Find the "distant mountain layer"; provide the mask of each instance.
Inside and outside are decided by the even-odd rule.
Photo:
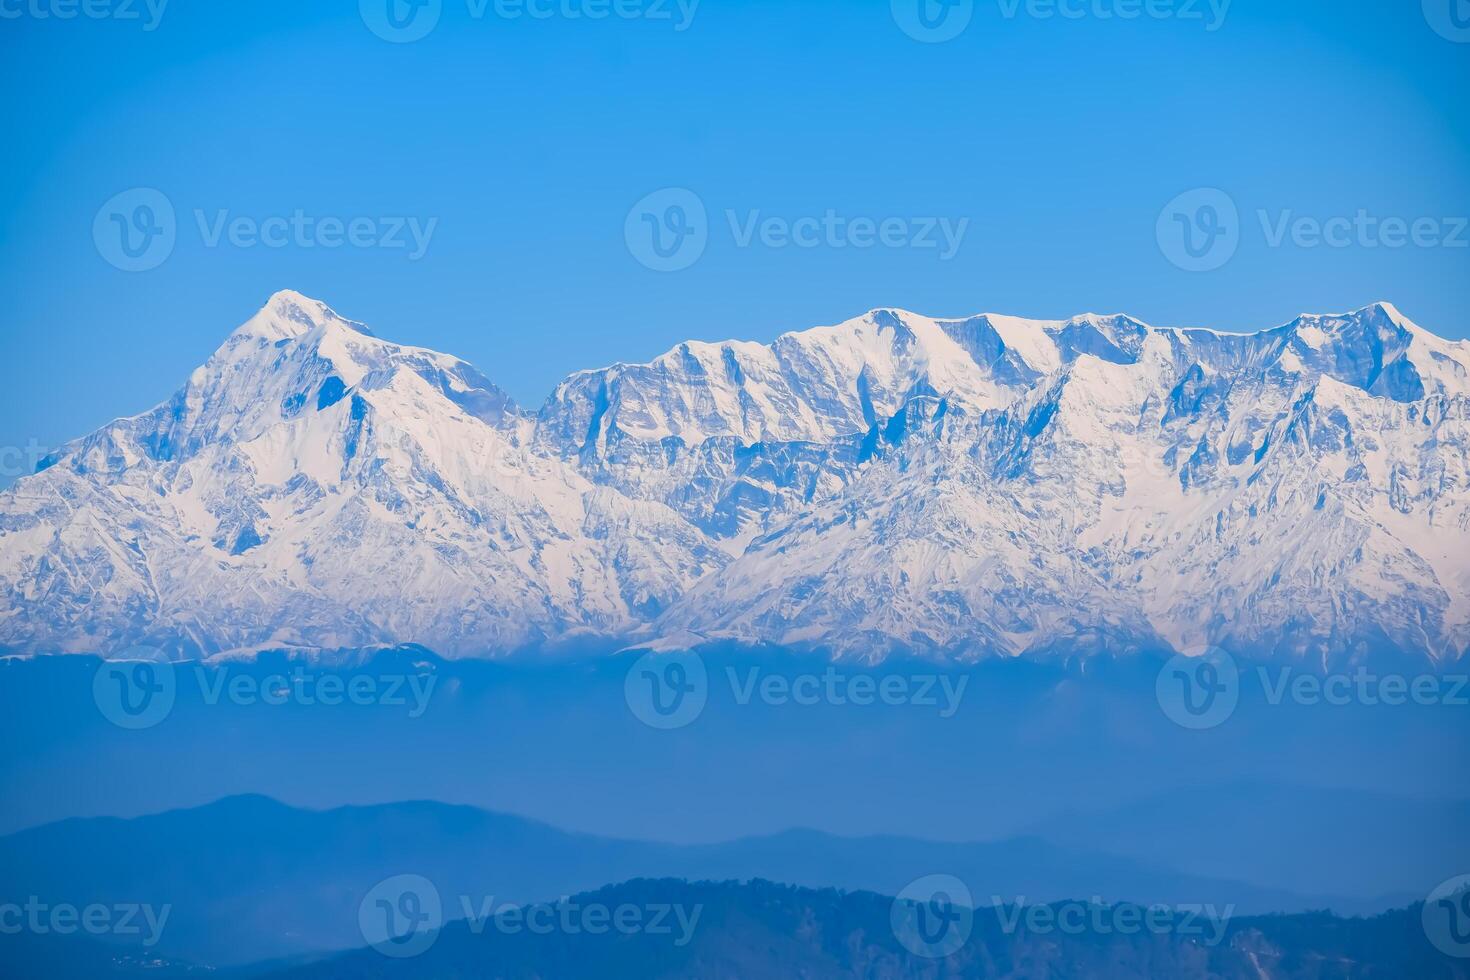
[[[761,878],[815,887],[832,886],[897,894],[911,882],[940,870],[967,883],[976,895],[1034,902],[1100,895],[1146,903],[1215,905],[1242,913],[1327,907],[1377,911],[1382,905],[1183,873],[1146,861],[1060,847],[1035,838],[977,843],[939,843],[896,837],[843,838],[808,830],[713,844],[682,846],[569,833],[529,820],[468,807],[422,802],[315,811],[293,808],[263,797],[244,795],[201,807],[130,819],[72,819],[0,838],[0,878],[6,893],[77,905],[133,903],[171,909],[156,952],[184,961],[219,966],[361,946],[360,905],[378,882],[406,874],[426,878],[452,904],[444,919],[466,918],[457,896],[494,897],[497,904],[544,901],[641,876],[713,880]]]
[[[462,923],[446,928],[426,951],[411,958],[392,958],[370,949],[268,975],[281,980],[334,980],[338,978],[623,978],[643,980],[706,980],[712,978],[799,977],[814,980],[849,978],[946,978],[1054,980],[1085,977],[1112,980],[1232,980],[1405,977],[1427,980],[1470,977],[1466,963],[1441,954],[1425,939],[1418,906],[1368,919],[1346,920],[1325,913],[1231,919],[1218,934],[1184,913],[1160,929],[1127,927],[1124,914],[1107,905],[1095,913],[1081,903],[1066,903],[1056,914],[1085,913],[1083,928],[1028,928],[1013,909],[978,908],[965,929],[964,943],[941,957],[915,937],[932,935],[893,926],[893,900],[879,895],[786,887],[760,881],[742,884],[635,881],[570,899],[578,909],[671,906],[700,914],[688,937],[676,927],[669,934],[503,931],[485,927],[478,935]]]
[[[386,342],[317,301],[284,291],[234,333],[169,402],[62,447],[0,498],[0,649],[111,653],[138,643],[203,656],[271,648],[332,649],[418,643],[452,656],[488,656],[597,638],[669,647],[719,640],[775,643],[873,659],[898,651],[959,658],[1220,645],[1246,655],[1337,665],[1393,653],[1450,664],[1470,648],[1470,343],[1438,339],[1385,303],[1337,316],[1307,316],[1252,336],[1151,327],[1123,315],[1040,321],[993,315],[942,321],[892,309],[778,338],[774,343],[686,343],[651,362],[575,373],[532,415],[459,359]]]
[[[961,918],[919,920],[919,912],[947,906],[903,904],[918,925],[895,915],[895,900],[872,893],[806,889],[764,882],[687,883],[675,880],[635,880],[499,919],[452,923],[438,932],[400,932],[401,947],[384,940],[386,953],[370,948],[309,962],[220,971],[186,966],[163,957],[114,952],[87,938],[0,936],[0,950],[13,966],[53,980],[96,980],[101,977],[263,977],[278,980],[431,980],[533,980],[552,976],[561,980],[708,980],[712,978],[906,978],[1174,980],[1320,980],[1324,978],[1466,978],[1470,967],[1431,946],[1421,923],[1421,905],[1365,919],[1343,919],[1324,913],[1204,920],[1187,911],[1146,919],[1140,908],[1070,902],[1049,908],[1055,919],[1010,907],[981,907]],[[619,909],[630,911],[621,929],[610,924]]]
[[[62,821],[0,838],[0,880],[4,896],[33,896],[42,904],[150,907],[159,926],[147,954],[170,962],[218,969],[366,946],[362,908],[373,907],[384,882],[414,879],[440,898],[446,940],[488,900],[494,908],[549,901],[640,876],[688,880],[763,880],[900,895],[915,881],[940,873],[967,886],[977,907],[1088,899],[1221,909],[1238,918],[1254,912],[1384,908],[1185,874],[1142,861],[1070,849],[1032,838],[983,843],[943,843],[894,837],[839,837],[806,831],[685,847],[568,833],[523,818],[430,802],[302,811],[261,796],[235,796],[203,807],[123,820],[104,818]],[[45,935],[0,941],[0,963],[8,947],[49,956]],[[775,889],[775,901],[813,901],[814,896]],[[542,955],[549,951],[507,949],[507,956]],[[789,973],[738,972],[738,976],[795,976]],[[826,895],[821,901],[844,905],[849,899]],[[371,971],[319,976],[379,976]],[[711,905],[726,901],[716,888]],[[736,906],[749,897],[735,890]],[[805,939],[788,933],[782,943]]]

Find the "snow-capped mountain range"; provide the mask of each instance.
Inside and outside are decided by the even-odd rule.
[[[169,402],[62,447],[0,497],[0,647],[18,652],[110,652],[141,643],[192,656],[276,649],[337,650],[416,642],[447,656],[489,656],[583,640],[679,647],[717,640],[780,644],[872,659],[896,652],[957,658],[1222,646],[1244,655],[1334,665],[1391,653],[1455,663],[1470,647],[1470,343],[1441,340],[1384,303],[1343,315],[1309,315],[1256,335],[1153,327],[1121,315],[1042,321],[995,315],[939,320],[893,309],[759,343],[686,343],[647,364],[621,364],[569,376],[535,414],[524,410],[463,360],[385,341],[318,301],[283,291],[236,331]]]

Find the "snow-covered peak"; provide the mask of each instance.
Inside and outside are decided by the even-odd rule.
[[[1303,314],[1275,332],[1285,341],[1277,350],[1286,368],[1323,376],[1399,402],[1413,402],[1430,395],[1470,395],[1470,345],[1447,341],[1419,326],[1389,303],[1381,302],[1344,314]]]
[[[256,338],[272,342],[285,339],[298,339],[312,332],[330,329],[340,329],[372,337],[371,331],[364,324],[343,318],[323,302],[305,296],[293,290],[281,290],[272,295],[261,310],[235,330],[231,338]]]
[[[1208,643],[1319,661],[1366,658],[1379,648],[1446,661],[1465,655],[1470,630],[1470,344],[1440,339],[1385,303],[1343,314],[1309,315],[1255,334],[1154,327],[1122,314],[1030,319],[991,313],[953,319],[888,308],[761,342],[686,342],[649,361],[572,374],[532,418],[463,360],[382,339],[316,300],[285,290],[232,334],[169,402],[72,443],[0,499],[0,648],[93,650],[120,638],[201,652],[417,642],[449,654],[493,654],[588,634],[638,640],[691,635],[807,645],[870,657],[897,650],[964,656]]]
[[[782,334],[769,345],[749,342],[685,343],[644,364],[621,363],[600,370],[577,372],[556,388],[540,413],[540,427],[551,440],[575,453],[627,436],[650,442],[672,439],[687,447],[718,438],[734,439],[743,445],[771,442],[821,443],[869,431],[881,421],[893,418],[913,397],[945,397],[985,407],[1003,402],[992,382],[976,373],[966,352],[933,320],[894,310],[877,310],[838,324]]]
[[[214,445],[248,445],[276,429],[297,428],[349,398],[365,408],[395,392],[414,390],[411,399],[442,401],[444,411],[460,413],[492,426],[513,425],[520,415],[512,400],[468,363],[444,354],[378,339],[362,324],[341,317],[325,304],[289,290],[274,294],[264,308],[235,330],[170,400],[140,415],[119,419],[95,433],[62,447],[48,458],[47,466],[65,462],[86,470],[117,473],[148,461],[177,466]]]

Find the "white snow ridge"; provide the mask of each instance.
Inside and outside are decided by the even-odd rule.
[[[874,660],[893,653],[955,658],[1183,649],[1211,642],[1246,655],[1342,665],[1389,653],[1456,663],[1470,642],[1470,344],[1440,340],[1384,303],[1343,315],[1307,316],[1255,335],[1155,328],[1123,315],[1039,321],[992,315],[941,321],[893,309],[759,343],[686,343],[651,362],[575,373],[532,415],[460,359],[386,342],[317,301],[284,291],[234,333],[169,402],[64,446],[0,497],[0,650],[108,653],[140,642],[202,657],[273,648],[337,650],[416,642],[447,656],[490,656],[573,643],[767,642]]]

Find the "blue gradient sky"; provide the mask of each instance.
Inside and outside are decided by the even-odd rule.
[[[1037,317],[1123,310],[1155,323],[1262,329],[1304,310],[1335,311],[1386,298],[1441,335],[1470,336],[1470,247],[1271,247],[1255,213],[1413,219],[1470,216],[1470,48],[1431,29],[1436,0],[1372,4],[1331,0],[1234,0],[1216,31],[1206,0],[1194,7],[1204,18],[1103,18],[1120,0],[1069,0],[1081,18],[1007,16],[1000,0],[976,0],[972,23],[948,43],[921,44],[899,29],[887,0],[703,0],[685,31],[654,19],[472,16],[466,0],[445,0],[437,28],[416,43],[390,44],[370,32],[355,1],[172,0],[152,31],[139,20],[36,17],[60,0],[0,0],[0,110],[6,149],[0,156],[0,446],[51,445],[160,401],[274,290],[291,287],[323,299],[387,337],[461,354],[531,406],[572,369],[651,356],[684,339],[760,338],[890,304],[942,316],[993,310]],[[194,214],[438,219],[426,253],[414,262],[404,249],[206,246]],[[970,222],[958,254],[946,262],[935,249],[738,246],[724,214],[819,218],[830,209],[847,218],[943,218]],[[710,211],[710,245],[693,267],[668,274],[645,269],[625,245],[624,220],[640,197],[669,186],[692,189]],[[1155,234],[1162,208],[1195,187],[1223,188],[1241,211],[1239,251],[1219,270],[1188,273],[1169,262]],[[119,272],[94,245],[93,220],[109,197],[137,186],[160,190],[177,210],[177,243],[165,262],[147,272]],[[1187,0],[1155,0],[1176,16]]]

